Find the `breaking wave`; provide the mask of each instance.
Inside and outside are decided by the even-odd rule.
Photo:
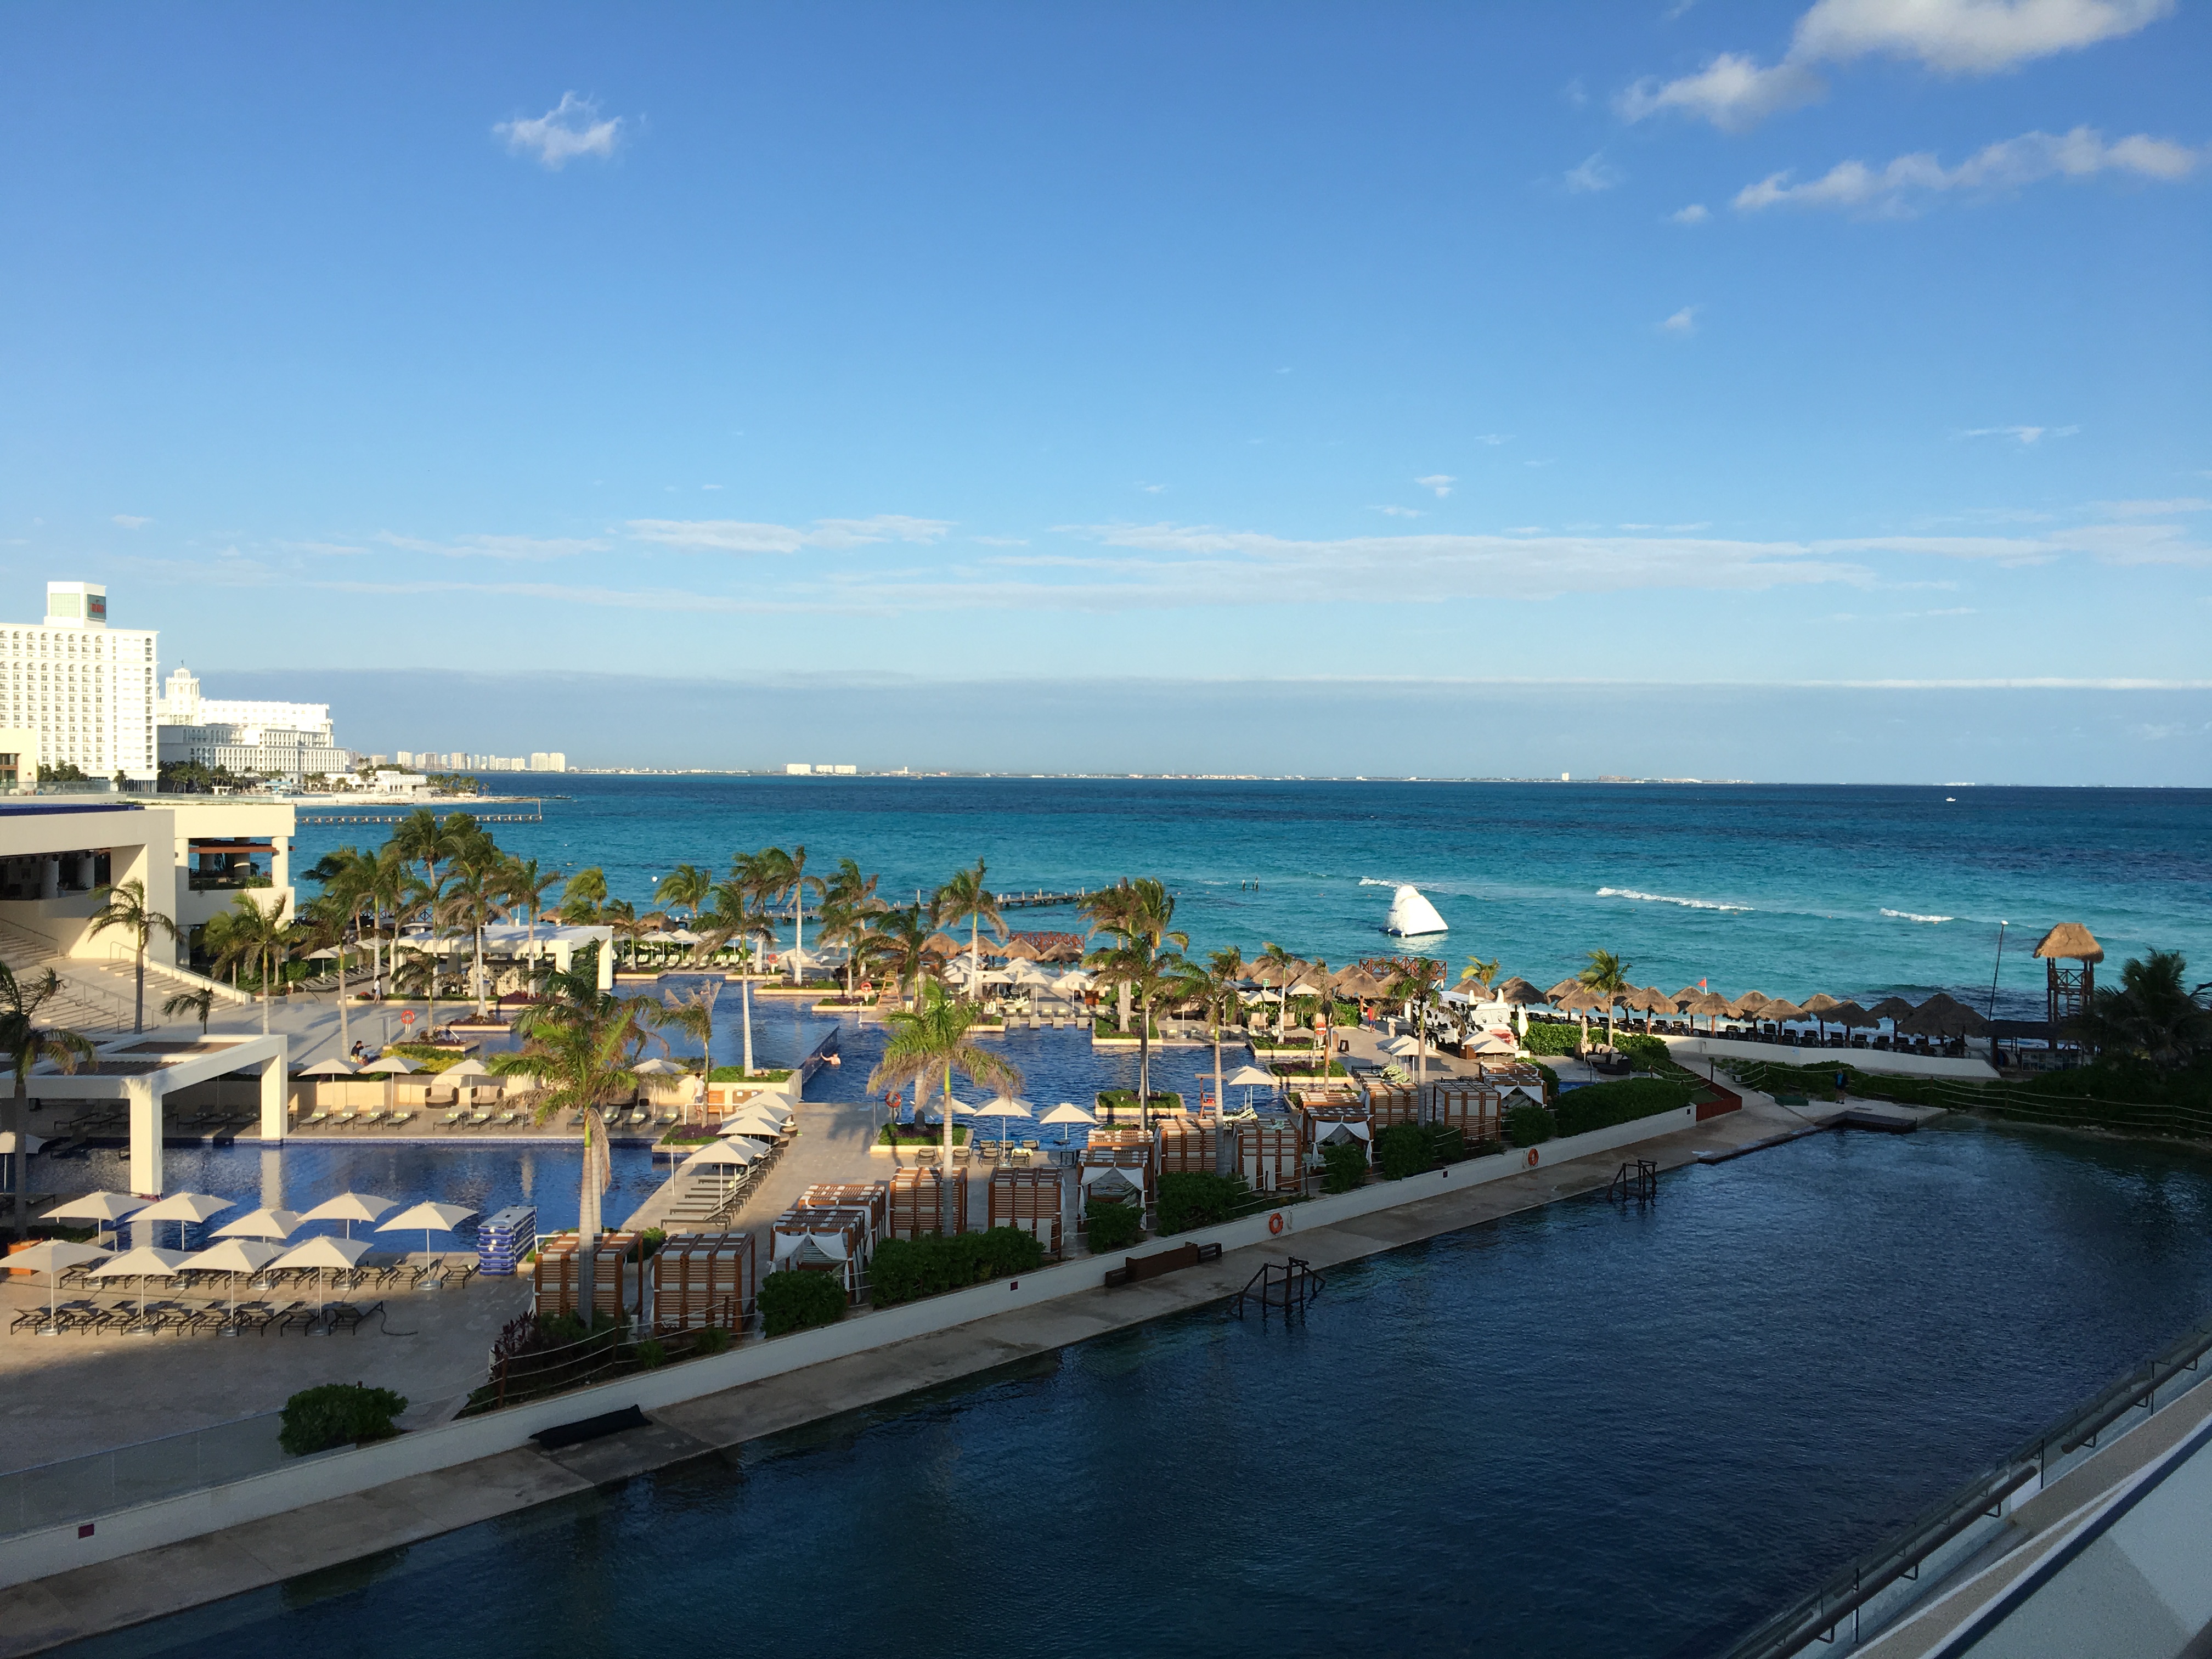
[[[1951,915],[1924,915],[1885,908],[1880,912],[1883,916],[1919,923],[1939,924],[1957,919]]]
[[[1692,908],[1735,913],[1750,912],[1753,906],[1653,894],[1635,890],[1606,887],[1597,890],[1596,896],[1626,898],[1632,901],[1662,902]]]

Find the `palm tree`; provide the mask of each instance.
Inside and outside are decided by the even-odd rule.
[[[822,925],[818,936],[825,943],[842,945],[846,950],[846,996],[853,997],[858,950],[868,933],[874,917],[889,910],[889,903],[875,896],[878,877],[865,874],[850,857],[842,860],[836,872],[824,883],[822,896]]]
[[[395,830],[390,843],[399,860],[422,866],[423,911],[429,924],[428,957],[428,987],[425,1019],[427,1030],[435,1030],[434,1008],[437,992],[439,924],[446,895],[438,866],[458,860],[480,831],[474,817],[457,811],[440,819],[427,808],[416,811]]]
[[[805,875],[806,849],[802,843],[787,854],[779,848],[766,848],[761,855],[760,878],[765,884],[762,896],[772,902],[787,897],[791,902],[794,929],[793,951],[803,957],[803,912],[806,891],[810,887],[819,896],[827,886],[822,878]],[[793,985],[802,982],[804,970],[802,962],[795,959],[793,967]]]
[[[932,921],[939,927],[956,926],[963,919],[971,925],[970,965],[980,960],[980,933],[981,926],[988,921],[998,938],[1004,939],[1006,928],[994,895],[983,885],[987,866],[981,858],[972,870],[961,869],[933,894],[930,902]]]
[[[599,921],[599,908],[608,899],[608,890],[603,870],[598,866],[587,866],[567,878],[558,911],[563,921],[571,925],[591,925]]]
[[[135,985],[134,1034],[143,1031],[146,952],[154,933],[165,933],[173,942],[179,935],[174,919],[149,906],[143,880],[136,877],[120,883],[95,888],[93,897],[104,901],[90,917],[90,933],[94,937],[112,927],[122,927],[130,936],[134,946]]]
[[[287,896],[277,894],[264,912],[248,891],[236,894],[222,937],[223,957],[216,963],[249,962],[255,963],[259,978],[263,1035],[269,1033],[270,983],[281,963],[289,960],[295,938],[293,925],[285,919]]]
[[[1425,1039],[1428,1007],[1446,971],[1444,963],[1424,957],[1415,957],[1396,963],[1396,971],[1387,987],[1386,994],[1412,1005],[1417,1038],[1416,1091],[1425,1088]]]
[[[673,1028],[698,1041],[702,1046],[700,1101],[706,1100],[706,1087],[712,1079],[713,1061],[714,1010],[724,981],[711,980],[688,993],[665,992],[664,1006],[652,1011],[649,1016],[655,1026],[663,1030]]]
[[[1279,1012],[1277,1033],[1279,1042],[1288,1034],[1287,1002],[1291,976],[1304,966],[1290,951],[1273,941],[1264,942],[1261,955],[1255,965],[1266,967],[1277,981],[1279,991]]]
[[[1479,985],[1486,993],[1491,988],[1500,966],[1499,959],[1484,960],[1478,956],[1470,956],[1462,971],[1458,982],[1462,987],[1471,983]]]
[[[711,873],[690,863],[683,863],[660,879],[653,892],[654,903],[696,917],[711,895],[715,882]]]
[[[397,848],[388,842],[375,856],[374,866],[362,872],[376,956],[373,969],[373,992],[380,1002],[385,997],[386,974],[397,975],[399,934],[405,918],[420,905],[419,884]],[[390,932],[386,933],[387,915]]]
[[[910,1080],[919,1081],[917,1096],[941,1074],[945,1104],[944,1144],[945,1164],[950,1166],[953,1147],[952,1074],[957,1069],[975,1084],[1009,1094],[1021,1087],[1021,1071],[1003,1056],[969,1041],[966,1034],[979,1012],[974,1005],[946,997],[943,988],[933,982],[925,985],[917,1009],[888,1015],[890,1033],[866,1085],[871,1091],[896,1089]]]
[[[1224,1010],[1240,1008],[1241,986],[1248,969],[1238,949],[1231,947],[1212,953],[1202,968],[1193,964],[1175,988],[1184,996],[1202,1001],[1207,1013],[1213,1057],[1216,1112],[1225,1111],[1221,1036]]]
[[[59,975],[50,969],[27,981],[20,980],[3,963],[0,963],[0,1054],[5,1054],[14,1072],[14,1087],[8,1109],[6,1127],[18,1149],[22,1148],[28,1074],[39,1062],[52,1061],[64,1073],[71,1073],[93,1053],[93,1042],[76,1031],[40,1023],[41,1011],[63,989]],[[18,1150],[9,1205],[9,1227],[15,1237],[23,1237],[26,1154]]]
[[[2161,1068],[2179,1065],[2212,1047],[2212,1016],[2200,1000],[2207,987],[2186,988],[2186,960],[2181,952],[2153,951],[2146,957],[2129,960],[2122,969],[2120,986],[2097,987],[2084,1013],[2070,1025],[2094,1052],[2136,1057]]]
[[[905,982],[911,976],[918,1007],[921,981],[926,969],[926,943],[930,930],[918,906],[890,909],[868,918],[868,925],[853,950],[856,957],[872,967],[880,966],[891,981],[895,999],[903,1000]]]
[[[1139,1039],[1139,1096],[1141,1124],[1149,1127],[1149,1066],[1152,1007],[1158,995],[1186,966],[1182,957],[1165,948],[1171,943],[1178,951],[1188,949],[1188,934],[1170,930],[1176,902],[1157,878],[1140,878],[1120,890],[1126,896],[1112,910],[1119,919],[1103,931],[1115,942],[1085,957],[1085,965],[1116,986],[1125,986],[1137,1001]]]
[[[301,911],[300,925],[303,942],[317,951],[330,950],[335,954],[338,980],[337,998],[341,1025],[340,1053],[349,1054],[351,1048],[346,976],[346,947],[357,920],[340,892],[331,888]]]
[[[1607,999],[1605,1015],[1607,1048],[1613,1047],[1614,1030],[1614,1000],[1631,988],[1626,975],[1631,964],[1611,951],[1595,950],[1588,952],[1589,965],[1577,975],[1578,981],[1589,991]]]
[[[504,896],[508,904],[523,908],[527,922],[527,973],[535,976],[537,959],[535,931],[548,893],[563,879],[556,870],[541,870],[537,860],[511,859],[507,866]]]
[[[739,975],[743,1041],[742,1059],[745,1075],[750,1079],[755,1068],[750,998],[752,942],[756,938],[773,938],[773,927],[765,911],[760,908],[757,884],[750,878],[740,857],[730,875],[713,888],[714,908],[701,919],[706,937],[698,950],[709,962],[726,945],[735,943]]]
[[[487,984],[483,957],[484,928],[507,913],[503,905],[508,881],[507,860],[489,836],[479,832],[463,840],[454,856],[452,886],[446,899],[446,918],[470,933],[472,939],[472,970],[479,1020],[487,1013]]]
[[[1077,909],[1086,920],[1086,939],[1097,937],[1100,933],[1124,930],[1131,920],[1134,900],[1130,884],[1126,878],[1117,884],[1090,894],[1079,902]],[[1129,987],[1126,981],[1116,983],[1116,1030],[1125,1035],[1128,1029],[1131,1004]]]
[[[214,987],[204,986],[198,989],[180,992],[167,999],[162,1006],[163,1015],[173,1018],[196,1018],[201,1024],[204,1038],[206,1034],[215,998]]]
[[[530,1073],[540,1081],[533,1114],[538,1124],[565,1110],[580,1115],[585,1152],[579,1206],[579,1306],[587,1328],[592,1325],[595,1250],[601,1224],[600,1201],[611,1180],[611,1156],[601,1106],[635,1091],[635,1058],[647,1039],[641,1021],[651,1006],[643,999],[621,999],[598,989],[595,963],[587,955],[565,973],[549,976],[547,999],[534,1006],[522,1048],[491,1058],[491,1069],[506,1073]]]

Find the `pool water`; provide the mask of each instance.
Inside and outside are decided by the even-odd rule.
[[[1303,1322],[1201,1309],[981,1377],[752,1443],[740,1450],[76,1646],[80,1656],[659,1656],[700,1649],[902,1656],[1187,1655],[1226,1659],[1365,1652],[1660,1656],[1709,1653],[2096,1389],[2212,1304],[2212,1160],[2184,1152],[1958,1123],[1905,1137],[1824,1134],[1729,1163],[1670,1173],[1648,1206],[1578,1198],[1340,1269]]]

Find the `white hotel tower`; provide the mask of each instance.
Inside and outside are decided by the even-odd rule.
[[[150,782],[157,778],[155,705],[157,631],[109,628],[105,586],[82,582],[49,582],[46,619],[40,625],[0,624],[0,750],[18,755],[27,774],[34,763],[73,763],[91,778],[111,778],[119,771],[129,780]]]

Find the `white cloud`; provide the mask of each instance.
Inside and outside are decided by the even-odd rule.
[[[607,550],[611,544],[602,539],[567,538],[544,538],[514,535],[467,534],[441,542],[381,532],[373,538],[388,546],[450,558],[483,557],[506,561],[541,562]]]
[[[1990,74],[2136,32],[2173,10],[2173,0],[1818,0],[1796,22],[1790,46],[1780,63],[1763,67],[1749,53],[1720,52],[1697,72],[1664,82],[1648,77],[1630,86],[1615,100],[1616,112],[1631,122],[1670,112],[1702,118],[1725,131],[1741,131],[1771,115],[1818,99],[1826,89],[1811,66],[1881,54],[1917,60],[1929,69],[1951,74]]]
[[[1414,519],[1425,515],[1419,510],[1395,505],[1375,506],[1372,510],[1395,518]]]
[[[632,520],[626,526],[635,539],[689,550],[742,553],[793,553],[805,549],[839,550],[887,542],[931,544],[939,541],[953,526],[949,522],[886,514],[863,520],[821,519],[807,528],[732,520]]]
[[[112,516],[112,522],[128,530],[137,530],[152,522],[150,518],[137,515],[118,514]]]
[[[1607,161],[1601,151],[1594,153],[1564,175],[1564,182],[1569,191],[1579,193],[1598,192],[1615,187],[1625,180],[1626,175],[1618,167]]]
[[[1449,496],[1455,480],[1453,475],[1447,475],[1439,473],[1416,478],[1413,481],[1422,487],[1431,489],[1437,498],[1442,499]]]
[[[1686,225],[1694,225],[1706,222],[1711,217],[1709,210],[1703,204],[1691,204],[1668,216],[1673,222]]]
[[[1474,435],[1474,441],[1491,447],[1498,447],[1511,441],[1513,434],[1484,434]]]
[[[2029,425],[2009,425],[1991,428],[1965,429],[1957,434],[1962,438],[2001,437],[2014,439],[2024,447],[2033,446],[2046,435],[2063,437],[2075,435],[2081,429],[2077,424],[2054,428]]]
[[[1615,108],[1623,118],[1633,123],[1665,112],[1679,112],[1705,119],[1725,131],[1745,131],[1769,116],[1818,100],[1826,91],[1819,77],[1802,67],[1787,63],[1763,69],[1750,56],[1723,52],[1698,72],[1662,84],[1650,78],[1635,82],[1615,100]]]
[[[1988,145],[1953,168],[1945,168],[1933,154],[1924,152],[1899,156],[1878,170],[1856,160],[1841,162],[1817,179],[1792,185],[1789,171],[1775,173],[1740,191],[1732,204],[1740,211],[1756,211],[1780,204],[1846,209],[1892,216],[1911,213],[1928,196],[1954,191],[2014,189],[2056,177],[2079,179],[2112,171],[2166,182],[2185,179],[2208,159],[2205,152],[2141,133],[2109,143],[2095,130],[2082,125],[2062,136],[2036,131]]]
[[[1696,328],[1696,313],[1699,307],[1693,305],[1684,307],[1663,320],[1660,326],[1662,330],[1680,335],[1694,334]]]
[[[514,119],[496,124],[492,131],[504,141],[511,153],[532,157],[550,170],[558,170],[580,155],[595,155],[604,159],[612,155],[621,137],[623,117],[599,118],[597,102],[565,91],[557,106],[539,118]]]
[[[2136,32],[2173,10],[2172,0],[1818,0],[1796,25],[1790,55],[1795,60],[1846,62],[1874,52],[1917,60],[1932,70],[1960,74],[1990,74],[2013,69],[2034,59],[2086,47]]]
[[[1133,486],[1141,491],[1156,494],[1164,492],[1169,487],[1164,483],[1146,483],[1139,481]]]
[[[2130,518],[2148,516],[2162,516],[2212,511],[2212,500],[2191,497],[2165,500],[2143,500],[2110,501],[2098,503],[2105,512],[2115,517]]]
[[[1021,538],[986,536],[979,535],[971,537],[970,540],[978,544],[998,547],[1017,547],[1030,545],[1029,539]]]

